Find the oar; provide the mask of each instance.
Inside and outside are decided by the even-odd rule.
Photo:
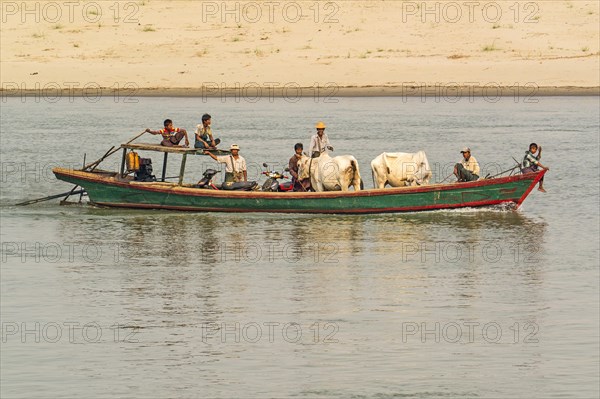
[[[513,156],[512,158],[520,169],[521,169],[521,163],[519,163]]]
[[[73,195],[85,193],[85,189],[83,189],[75,191],[71,190],[70,192],[67,192],[50,196],[32,200],[16,204],[16,206],[23,206],[54,199],[62,197],[68,194],[69,195]]]
[[[94,170],[102,161],[110,155],[112,154],[111,152],[115,147],[116,146],[112,146],[100,159],[89,165],[82,168],[82,170],[85,170],[91,166],[90,172]]]
[[[114,149],[116,146],[112,146],[101,158],[94,162],[88,165],[84,165],[82,169],[84,171],[91,167],[90,172],[94,171],[104,159],[118,151],[121,148]],[[128,144],[140,137],[147,132],[145,130],[128,141],[126,144]],[[63,202],[67,200],[70,196],[74,194],[75,189],[79,186],[75,185],[71,191],[62,201]],[[81,196],[80,199],[81,201]]]
[[[105,158],[109,156],[110,151],[114,149],[115,146],[112,146],[100,159],[89,165],[88,166],[94,165],[90,170],[91,173]],[[85,190],[78,191],[76,194],[75,191],[79,186],[75,185],[72,189],[65,197],[61,202],[66,202],[71,195],[75,195],[80,192],[80,201],[81,203],[81,198],[83,195],[83,191]],[[86,170],[85,161],[85,155],[84,157],[84,166],[81,170]]]
[[[120,147],[113,150],[114,146],[113,146],[103,157],[96,161],[90,164],[85,166],[82,170],[86,170],[86,169],[91,167],[96,166],[104,160],[104,159],[118,151],[119,151]],[[132,142],[147,132],[145,131],[144,131],[134,137],[124,144],[128,144]]]
[[[79,203],[83,202],[82,201],[83,195],[85,193],[81,193],[79,197]],[[84,153],[83,166],[85,166],[86,160],[86,155],[88,154]]]
[[[78,185],[75,185],[72,189],[66,196],[62,201],[66,201],[75,191],[77,189]]]
[[[443,183],[455,173],[452,173],[449,175],[440,182],[436,184],[441,184]]]
[[[75,191],[78,187],[76,184],[71,191],[63,193],[37,199],[27,201],[16,204],[18,206],[23,206],[58,198],[65,196],[65,200],[71,195],[81,194],[85,193],[85,189]],[[83,167],[82,170],[92,167],[92,171],[106,158],[119,150],[119,148],[115,149],[113,145],[100,159]],[[147,132],[144,131],[131,139],[125,144],[128,144],[140,137]]]
[[[491,178],[489,179],[494,178],[508,172],[510,172],[517,168],[520,165],[517,165],[511,168],[501,172],[495,175],[488,177],[486,175],[486,179]]]
[[[119,148],[113,150],[116,146],[112,146],[101,158],[94,162],[82,168],[85,172],[86,169],[91,167],[90,172],[93,172],[102,161],[119,150]],[[79,185],[75,185],[71,191],[66,196],[61,202],[67,201],[70,196],[74,194],[76,189]],[[144,131],[133,138],[126,143],[128,144],[133,141],[138,138],[146,132]]]

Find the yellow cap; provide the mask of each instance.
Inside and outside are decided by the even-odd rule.
[[[325,129],[326,127],[326,125],[324,123],[320,121],[320,122],[317,123],[316,126],[317,129]]]

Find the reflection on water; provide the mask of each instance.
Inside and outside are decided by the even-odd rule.
[[[346,216],[238,214],[203,214],[95,209],[81,208],[81,218],[59,219],[57,231],[60,240],[88,242],[93,237],[103,237],[106,246],[118,247],[121,261],[113,265],[132,297],[157,296],[167,301],[203,300],[196,310],[203,315],[218,315],[228,312],[222,301],[229,296],[229,287],[251,296],[261,286],[268,290],[289,286],[297,301],[312,306],[310,293],[337,301],[335,290],[347,291],[351,297],[363,290],[365,281],[377,278],[381,298],[388,297],[406,303],[406,296],[443,288],[449,290],[448,295],[457,297],[459,307],[473,306],[472,300],[481,299],[484,292],[511,293],[511,297],[532,304],[536,302],[536,287],[541,284],[545,256],[542,250],[547,224],[519,212],[486,210],[446,211],[413,214]],[[170,312],[172,305],[163,304],[162,309]],[[348,310],[357,305],[350,302]]]
[[[547,223],[517,211],[476,210],[426,212],[422,213],[343,216],[252,214],[209,214],[97,209],[89,207],[81,209],[83,220],[68,218],[59,220],[60,239],[88,239],[92,236],[119,242],[135,260],[158,255],[174,264],[186,262],[210,263],[218,259],[218,252],[228,246],[232,248],[247,248],[253,245],[263,247],[274,246],[289,247],[291,252],[298,253],[304,248],[317,244],[333,244],[340,250],[348,251],[352,255],[368,254],[372,250],[386,248],[386,244],[433,242],[441,243],[448,242],[472,243],[499,240],[514,244],[543,243]]]
[[[421,336],[402,336],[407,323],[435,331],[435,326],[496,323],[503,329],[504,343],[510,343],[516,322],[521,334],[525,325],[542,326],[549,299],[544,294],[548,258],[542,250],[547,239],[548,223],[522,212],[483,209],[399,214],[342,216],[330,215],[206,214],[107,209],[88,206],[72,208],[59,219],[53,216],[63,208],[48,213],[31,210],[41,229],[26,239],[36,241],[51,231],[55,241],[83,246],[92,242],[111,254],[97,262],[68,262],[49,266],[55,269],[56,292],[46,300],[49,309],[57,309],[68,298],[70,319],[89,321],[90,317],[106,329],[120,321],[138,342],[126,346],[128,363],[154,371],[153,363],[178,369],[181,374],[166,373],[142,390],[152,397],[155,390],[186,396],[202,386],[213,396],[221,396],[220,387],[227,375],[241,376],[249,370],[263,370],[242,383],[242,389],[256,391],[260,385],[275,387],[264,375],[264,364],[277,355],[293,372],[287,377],[276,368],[270,371],[286,382],[281,388],[291,394],[308,391],[288,387],[298,373],[337,374],[336,384],[322,377],[314,380],[327,396],[344,396],[338,387],[358,381],[369,392],[382,392],[382,387],[369,385],[371,378],[385,378],[391,386],[402,359],[411,358],[411,393],[425,397],[431,367],[445,369],[447,361],[461,361],[467,369],[482,369],[491,357],[508,358],[480,338],[470,346],[453,346],[441,337],[437,346],[422,342]],[[243,340],[243,326],[261,326],[263,336],[267,335],[266,323],[280,326],[295,322],[302,327],[304,339],[298,345],[275,339],[251,344]],[[540,346],[528,346],[511,353],[515,362],[537,374],[549,366],[531,361],[543,355]],[[449,372],[437,381],[453,393],[462,392],[460,373]],[[355,367],[346,370],[326,359],[358,359],[369,368],[364,378]],[[315,325],[322,329],[327,325],[330,331],[320,331],[320,339],[334,331],[338,345],[314,344]],[[115,362],[113,349],[104,345],[91,355],[98,362]],[[70,374],[81,375],[82,371],[72,366],[65,366]],[[49,310],[50,318],[61,319],[61,311]],[[112,394],[124,394],[115,385]],[[504,373],[503,382],[515,377]]]

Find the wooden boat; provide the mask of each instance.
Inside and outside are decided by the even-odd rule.
[[[201,150],[141,144],[122,144],[123,158],[120,172],[74,170],[54,167],[53,172],[58,179],[83,187],[93,204],[110,207],[157,209],[204,212],[252,212],[358,214],[396,212],[409,212],[470,207],[481,207],[505,204],[518,208],[543,176],[545,171],[468,182],[407,187],[341,192],[282,192],[234,191],[202,189],[183,183],[187,155],[201,154]],[[127,150],[146,150],[164,153],[163,171],[159,182],[138,182],[125,173],[125,162]],[[183,154],[177,183],[164,181],[168,153]]]

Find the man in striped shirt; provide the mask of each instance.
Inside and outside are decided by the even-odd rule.
[[[161,146],[175,147],[189,147],[189,141],[186,129],[174,128],[172,120],[166,119],[164,122],[164,129],[154,131],[148,128],[145,131],[154,135],[160,134],[163,138],[161,142]],[[179,144],[185,137],[185,146],[180,146]]]

